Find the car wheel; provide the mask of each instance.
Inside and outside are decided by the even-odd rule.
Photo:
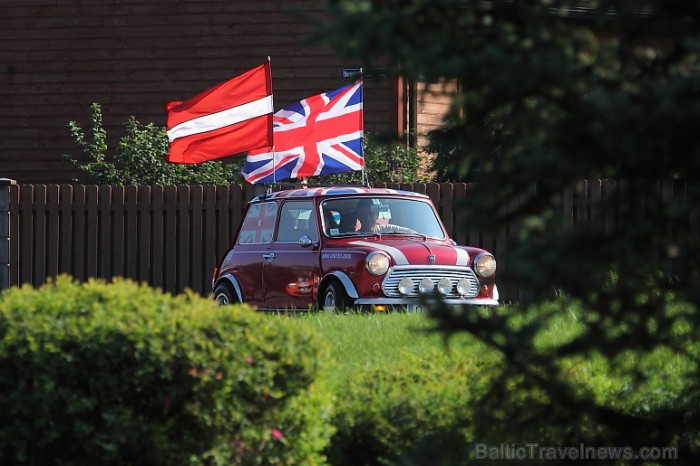
[[[227,305],[233,304],[238,302],[237,296],[234,291],[230,284],[226,283],[222,283],[217,285],[214,292],[214,298],[217,303],[222,306]]]
[[[342,285],[339,282],[335,281],[330,283],[323,294],[321,303],[323,311],[330,312],[340,312],[345,310],[349,305],[349,299]]]

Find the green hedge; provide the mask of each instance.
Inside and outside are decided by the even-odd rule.
[[[457,352],[447,352],[446,348],[436,348],[430,357],[419,357],[406,353],[398,363],[391,367],[360,371],[352,376],[347,385],[337,396],[334,424],[337,429],[328,449],[329,462],[334,466],[389,465],[463,465],[473,454],[472,426],[473,411],[471,407],[487,390],[499,363],[493,353],[484,356],[464,355]]]
[[[175,297],[126,280],[96,281],[80,284],[66,276],[39,288],[10,289],[0,295],[0,464],[62,465],[149,465],[324,464],[323,450],[332,434],[330,395],[323,385],[325,347],[312,333],[283,320],[257,314],[244,306],[220,307],[191,293]]]

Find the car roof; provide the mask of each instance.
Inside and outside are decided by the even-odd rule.
[[[430,198],[427,195],[410,191],[390,189],[386,188],[354,187],[317,187],[315,188],[306,188],[278,191],[257,196],[249,202],[251,203],[266,200],[300,198],[313,198],[322,197],[326,198],[339,197],[343,197],[359,195],[392,195],[407,196],[425,199]]]

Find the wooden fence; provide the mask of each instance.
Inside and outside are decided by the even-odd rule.
[[[147,186],[9,185],[9,286],[28,284],[39,286],[50,277],[65,273],[81,281],[93,277],[108,279],[117,276],[127,277],[177,294],[187,288],[206,296],[211,290],[211,274],[217,261],[229,246],[246,204],[256,194],[256,188],[248,185],[212,186]],[[451,235],[458,243],[483,247],[498,255],[509,236],[515,233],[507,226],[494,236],[468,230],[460,221],[460,211],[455,205],[468,196],[469,185],[464,183],[390,184],[380,186],[424,193],[431,197]],[[574,228],[579,224],[601,221],[601,226],[615,222],[615,211],[597,211],[597,201],[618,189],[620,184],[612,180],[583,181],[562,194],[561,205],[564,221],[563,228]],[[499,283],[502,299],[508,300],[518,299],[518,287]],[[673,183],[659,185],[673,196]],[[504,270],[509,265],[500,261],[498,270]]]

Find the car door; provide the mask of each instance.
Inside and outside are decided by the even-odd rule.
[[[290,200],[283,203],[280,210],[279,221],[274,240],[270,248],[270,254],[263,264],[263,277],[265,292],[265,308],[286,310],[291,309],[305,310],[314,304],[316,287],[319,280],[319,234],[317,213],[313,202],[308,200]],[[304,236],[310,237],[313,244],[306,247],[302,246],[299,240]]]
[[[232,272],[238,281],[243,295],[243,301],[253,306],[264,307],[264,297],[265,291],[263,277],[263,266],[269,254],[276,222],[278,207],[275,201],[250,205],[246,214],[235,245],[232,252],[232,262],[233,268]]]

